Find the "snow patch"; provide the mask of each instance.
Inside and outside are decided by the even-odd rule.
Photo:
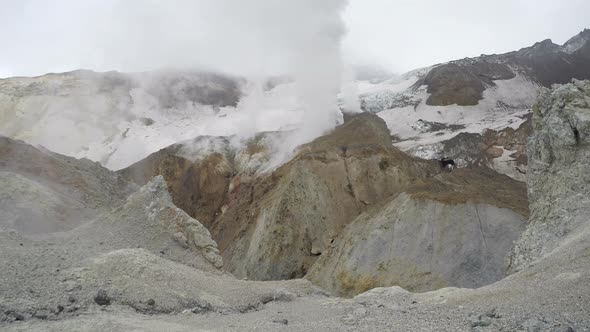
[[[519,74],[515,78],[508,80],[498,80],[493,82],[497,85],[484,90],[483,99],[475,106],[465,106],[452,105],[444,106],[432,106],[425,103],[429,96],[424,86],[414,91],[412,97],[421,101],[417,106],[408,106],[393,108],[377,113],[387,124],[393,136],[399,139],[394,145],[402,150],[410,152],[416,156],[424,158],[436,155],[443,146],[439,143],[450,139],[462,132],[482,134],[486,129],[499,130],[509,127],[516,129],[525,121],[525,115],[529,113],[531,108],[535,101],[539,86]],[[444,129],[436,131],[426,131],[419,124],[425,121],[451,125],[457,125],[459,129]]]

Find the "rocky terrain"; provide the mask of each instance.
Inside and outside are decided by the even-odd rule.
[[[260,83],[229,75],[204,72],[102,73],[81,70],[68,73],[0,80],[0,205],[0,331],[186,331],[205,330],[382,331],[590,331],[590,246],[589,242],[590,188],[590,80],[590,42],[590,30],[585,30],[560,46],[547,40],[511,53],[467,58],[413,71],[400,76],[364,69],[355,83],[364,113],[343,113],[334,129],[285,152],[285,143],[300,126],[302,108],[293,97],[295,86],[290,77],[276,77]],[[454,161],[455,168],[442,167],[439,159],[445,155]]]
[[[141,185],[156,175],[163,175],[167,181],[174,203],[205,224],[219,245],[226,269],[237,276],[257,280],[275,280],[303,277],[313,267],[312,280],[337,293],[353,295],[379,285],[400,285],[413,290],[429,290],[449,285],[474,287],[490,283],[504,276],[504,260],[512,243],[523,229],[528,215],[525,185],[485,168],[468,168],[450,173],[444,172],[437,163],[412,157],[391,146],[387,127],[382,119],[370,113],[345,116],[345,122],[331,133],[301,147],[293,159],[269,174],[253,172],[251,167],[243,168],[244,164],[227,145],[216,144],[222,148],[191,160],[182,152],[195,141],[173,145],[120,172]],[[354,277],[345,271],[317,273],[316,260],[344,268],[344,262],[330,262],[332,256],[345,257],[354,261],[358,258],[351,254],[325,254],[346,243],[358,243],[362,233],[354,224],[366,225],[367,232],[386,227],[372,224],[365,215],[384,213],[388,217],[398,209],[403,215],[397,218],[409,221],[419,229],[408,229],[411,234],[418,232],[428,238],[416,238],[414,243],[428,261],[437,260],[447,268],[453,260],[458,267],[443,278],[437,275],[431,266],[407,265],[403,268],[376,255],[369,260],[363,258],[366,269]],[[449,224],[438,222],[437,239],[430,225],[419,226],[415,219],[436,220],[444,209]],[[388,240],[388,245],[399,246],[400,256],[416,254],[414,249],[404,244],[405,233],[401,233],[399,242]],[[249,146],[237,156],[262,154],[262,161],[269,150],[263,145]],[[419,282],[421,286],[412,285],[392,276],[390,269],[395,269],[413,282],[425,273],[430,276]],[[401,202],[407,193],[421,201],[413,208]],[[444,257],[433,257],[431,252],[440,240],[442,250],[449,250]],[[363,251],[384,250],[383,243],[374,243]],[[349,226],[353,239],[348,239],[342,230]],[[228,138],[201,138],[224,143]],[[376,273],[387,275],[384,280],[371,276]],[[458,219],[473,226],[470,232]],[[336,274],[342,282],[328,286],[336,280]],[[455,226],[462,230],[458,233],[452,230]],[[452,250],[448,243],[458,244]],[[464,238],[451,238],[457,234]]]
[[[309,267],[346,224],[365,207],[386,197],[417,176],[438,172],[438,165],[409,157],[391,146],[386,124],[377,117],[368,113],[354,116],[330,134],[301,147],[294,158],[271,173],[259,173],[244,160],[266,160],[271,150],[261,142],[248,144],[242,152],[225,149],[190,160],[184,158],[186,149],[192,142],[171,146],[120,172],[141,184],[161,173],[168,183],[176,204],[204,222],[219,245],[226,260],[226,268],[237,275],[254,279],[280,279],[302,277]]]
[[[240,267],[230,260],[229,269],[250,271],[247,264],[275,250],[295,261],[302,248],[317,255],[307,276],[311,281],[350,296],[376,286],[402,282],[408,288],[420,291],[445,287],[417,294],[396,286],[374,288],[351,298],[334,297],[304,279],[281,281],[241,281],[219,268],[228,263],[218,255],[224,251],[221,237],[218,246],[209,234],[216,234],[217,219],[207,228],[173,204],[163,177],[156,176],[130,195],[125,188],[138,188],[96,164],[63,157],[71,167],[87,172],[92,167],[122,181],[121,198],[107,209],[92,207],[97,215],[80,226],[63,232],[28,235],[12,230],[0,231],[2,251],[0,258],[0,328],[7,331],[128,330],[164,331],[229,330],[357,331],[362,330],[439,331],[589,331],[590,276],[588,210],[585,175],[590,93],[590,81],[579,81],[545,92],[535,107],[529,151],[528,193],[531,201],[529,223],[523,184],[485,168],[471,167],[445,173],[434,163],[414,158],[382,142],[384,122],[369,113],[350,118],[332,133],[300,148],[295,158],[269,175],[256,177],[259,203],[269,213],[261,217],[254,208],[240,210],[246,219],[252,216],[239,244],[253,257]],[[303,238],[312,221],[321,224],[312,204],[322,198],[328,208],[345,197],[341,190],[350,198],[331,212],[346,208],[356,212],[332,242],[321,248],[323,238]],[[260,262],[261,275],[293,269],[272,259]],[[37,150],[25,144],[4,139],[13,149]],[[505,277],[500,263],[508,254],[511,274]],[[358,132],[359,146],[351,145],[349,131]],[[344,172],[343,180],[331,180],[330,173]],[[348,273],[349,278],[323,277],[338,272]],[[374,178],[375,192],[363,185]],[[286,246],[274,245],[269,233]],[[24,173],[19,176],[33,182],[34,176]],[[364,274],[374,285],[357,278]],[[396,266],[408,269],[406,274],[400,274]],[[294,242],[284,237],[295,233]],[[413,267],[402,264],[411,259]],[[40,172],[42,179],[52,174]],[[511,240],[518,238],[511,251]]]
[[[2,268],[0,292],[2,299],[0,306],[0,320],[2,324],[27,320],[54,320],[77,316],[97,306],[120,305],[148,314],[163,313],[178,313],[185,311],[247,312],[271,301],[289,299],[297,295],[317,292],[308,281],[287,281],[280,283],[261,283],[240,281],[220,271],[223,264],[217,245],[203,225],[172,204],[163,178],[159,176],[127,197],[94,210],[95,216],[78,227],[64,232],[46,231],[33,237],[13,230],[2,230],[0,234],[2,246],[0,264]],[[88,171],[93,164],[71,159],[71,166]],[[30,220],[23,216],[28,222],[28,226],[36,229],[44,227],[44,219]],[[17,149],[35,149],[27,145],[9,141]],[[87,173],[88,181],[99,179],[92,173]],[[117,177],[114,173],[102,168],[104,173]],[[37,197],[33,195],[26,198],[32,200]],[[74,210],[78,206],[68,206]]]

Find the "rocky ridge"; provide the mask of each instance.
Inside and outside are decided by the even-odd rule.
[[[532,46],[504,54],[485,55],[475,58],[468,58],[454,61],[434,67],[423,79],[414,85],[417,88],[423,85],[428,86],[429,99],[425,102],[429,105],[442,106],[453,104],[462,105],[476,105],[483,97],[482,93],[486,88],[495,86],[495,81],[512,79],[518,75],[522,75],[544,87],[549,87],[553,84],[560,84],[567,83],[573,79],[586,79],[590,77],[590,30],[586,29],[562,45],[555,44],[549,39],[536,43]]]

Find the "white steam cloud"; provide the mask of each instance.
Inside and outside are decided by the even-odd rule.
[[[296,130],[292,131],[280,142],[275,142],[273,165],[278,165],[289,159],[297,146],[308,142],[334,128],[342,117],[339,109],[337,96],[341,89],[352,111],[361,108],[354,105],[354,98],[358,105],[358,95],[347,96],[347,92],[355,92],[344,88],[342,78],[343,68],[341,50],[341,45],[346,29],[341,16],[348,3],[346,0],[305,0],[282,2],[266,0],[250,2],[254,7],[260,6],[256,12],[264,12],[267,26],[259,31],[261,39],[274,41],[285,59],[286,71],[294,80],[294,92],[296,100],[296,107],[300,110],[301,118]],[[262,83],[262,77],[254,79],[248,96],[241,101],[238,108],[247,114],[242,127],[237,134],[246,139],[262,129],[256,125],[261,121],[260,117],[268,116]],[[347,88],[351,85],[347,82]]]
[[[355,75],[353,70],[351,66],[345,66],[343,70],[342,81],[342,88],[341,93],[343,104],[343,111],[347,113],[358,113],[362,112],[361,107],[360,99],[359,98],[358,87],[355,81]]]
[[[284,33],[283,40],[287,43],[288,63],[295,80],[297,102],[303,111],[302,121],[299,128],[283,142],[277,156],[278,163],[289,157],[294,148],[315,138],[334,128],[341,116],[337,102],[337,97],[341,84],[342,61],[341,50],[341,43],[346,30],[341,15],[348,2],[343,0],[327,0],[323,1],[309,0],[297,1],[305,10],[294,17],[289,10],[284,13],[289,19],[285,20],[282,33]]]
[[[16,100],[10,96],[0,97],[0,105],[8,112],[0,113],[0,133],[45,146],[60,153],[97,160],[112,168],[124,167],[168,145],[200,135],[237,136],[236,144],[241,145],[259,131],[288,130],[279,141],[271,142],[275,167],[289,159],[297,146],[310,141],[334,128],[342,118],[338,104],[339,92],[346,111],[359,110],[358,99],[350,72],[343,75],[341,44],[347,30],[341,16],[348,4],[348,0],[253,0],[245,1],[223,0],[180,0],[165,2],[144,0],[71,2],[64,0],[54,7],[44,6],[42,1],[32,1],[22,8],[29,16],[42,15],[52,24],[36,32],[41,38],[47,33],[58,35],[75,25],[80,28],[75,40],[61,39],[54,46],[48,45],[43,50],[47,57],[65,61],[74,68],[105,69],[113,69],[125,72],[173,69],[172,74],[144,74],[95,76],[90,74],[66,78],[53,76],[40,79],[40,83],[25,79],[15,82],[16,89],[26,92],[30,86],[48,86],[54,83],[58,89],[49,89],[39,96]],[[235,79],[243,93],[236,107],[226,106],[220,107],[184,101],[188,94],[194,94],[194,84],[210,84],[212,91],[222,82],[203,83],[198,76],[184,75],[184,71],[193,69],[236,74],[247,80]],[[292,79],[270,92],[265,85],[269,77],[279,74]],[[66,25],[62,19],[64,14],[71,17]],[[180,81],[174,81],[173,75],[181,77]],[[78,50],[64,53],[61,49]],[[67,133],[67,141],[59,133]]]

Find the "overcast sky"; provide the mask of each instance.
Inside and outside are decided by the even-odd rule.
[[[31,75],[85,68],[99,70],[141,71],[166,67],[183,68],[207,68],[246,75],[279,72],[284,69],[286,41],[303,36],[296,31],[306,27],[311,13],[323,2],[331,2],[330,8],[341,8],[335,4],[346,0],[172,0],[0,0],[0,76]],[[345,62],[380,65],[397,73],[462,57],[512,51],[549,37],[560,44],[590,25],[590,0],[498,0],[492,1],[462,0],[350,0],[348,6],[342,5],[342,16],[347,30],[342,46]],[[322,19],[323,15],[312,15],[314,20]]]

